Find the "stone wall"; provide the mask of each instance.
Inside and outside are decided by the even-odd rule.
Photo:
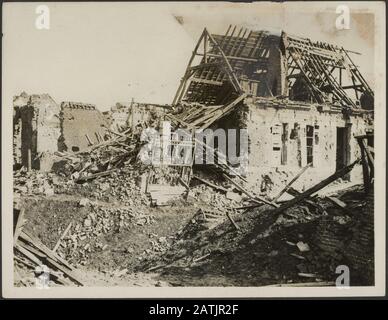
[[[30,161],[31,168],[41,170],[50,170],[50,163],[46,155],[54,152],[58,150],[58,139],[60,135],[60,117],[59,119],[60,108],[56,102],[47,94],[36,94],[28,96],[25,105],[18,107],[21,121],[21,145],[20,143],[21,163],[23,166],[28,167]]]
[[[59,151],[80,151],[90,146],[90,143],[95,144],[103,141],[104,136],[106,133],[106,128],[108,124],[102,113],[96,109],[94,105],[68,102],[63,102],[61,105],[61,134]]]
[[[337,128],[346,128],[343,132],[344,150],[341,157],[343,166],[351,163],[360,157],[360,149],[354,136],[365,133],[367,129],[371,127],[373,121],[364,113],[355,114],[348,117],[343,115],[341,111],[327,107],[327,110],[318,111],[319,107],[308,105],[300,105],[293,103],[281,106],[275,106],[270,103],[260,102],[253,102],[239,108],[217,124],[218,127],[229,128],[239,127],[247,129],[249,138],[248,174],[247,175],[248,185],[258,192],[265,194],[277,194],[310,160],[313,164],[295,184],[295,188],[301,191],[317,183],[335,172],[338,167],[337,146]],[[356,183],[362,183],[362,166],[358,164],[344,180]],[[310,157],[307,156],[308,149],[312,151]]]

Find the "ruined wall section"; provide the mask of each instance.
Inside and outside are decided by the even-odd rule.
[[[307,135],[311,134],[313,166],[295,183],[295,188],[301,191],[315,184],[335,172],[337,163],[337,128],[348,128],[346,160],[349,164],[361,156],[359,147],[354,136],[365,133],[370,124],[365,115],[352,115],[348,119],[341,112],[329,110],[320,112],[313,106],[290,106],[277,108],[264,104],[249,104],[249,111],[246,125],[248,129],[249,139],[249,173],[247,177],[250,186],[263,193],[277,194],[308,162],[308,139]],[[359,164],[352,171],[348,178],[352,182],[362,183],[362,168]]]
[[[23,92],[18,96],[14,96],[13,99],[13,162],[14,166],[20,166],[22,162],[21,143],[21,131],[22,129],[21,110],[22,107],[27,105],[29,98],[28,93]]]
[[[73,152],[84,150],[92,144],[96,144],[103,141],[108,124],[102,113],[96,109],[94,105],[68,102],[63,102],[61,105],[61,136],[59,142],[59,147],[60,151],[75,151]]]
[[[35,94],[28,97],[26,105],[19,107],[21,123],[21,164],[27,168],[30,164],[32,169],[36,169],[45,171],[50,169],[51,164],[50,155],[58,150],[58,139],[60,135],[60,117],[59,119],[60,107],[48,94]]]

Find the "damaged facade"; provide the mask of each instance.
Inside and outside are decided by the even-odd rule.
[[[47,94],[37,94],[29,95],[23,92],[21,95],[14,98],[14,165],[20,165],[25,167],[43,171],[50,171],[54,160],[54,153],[58,151],[78,151],[84,149],[93,144],[103,141],[105,121],[102,115],[93,105],[68,102],[63,102],[60,106]]]
[[[182,127],[200,130],[221,128],[226,129],[233,128],[237,130],[246,129],[248,133],[248,168],[247,181],[252,187],[266,193],[273,191],[272,186],[277,181],[283,183],[305,166],[311,164],[310,174],[299,181],[301,188],[315,180],[324,178],[335,171],[350,164],[361,155],[354,136],[373,131],[373,92],[351,59],[348,51],[341,47],[288,35],[284,32],[279,36],[263,31],[250,31],[242,28],[238,31],[230,26],[225,35],[211,35],[205,28],[196,46],[173,102],[173,107],[182,111],[172,119]],[[361,166],[357,166],[345,179],[358,182],[362,176]]]
[[[94,105],[81,103],[69,102],[62,102],[61,107],[61,129],[60,146],[59,151],[71,151],[76,152],[84,149],[94,144],[103,142],[107,124],[102,114]]]

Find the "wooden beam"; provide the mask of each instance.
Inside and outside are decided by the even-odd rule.
[[[72,225],[71,221],[68,226],[58,240],[52,251],[53,251],[54,254],[59,247],[61,242],[66,235],[69,231]]]
[[[211,85],[222,86],[223,84],[224,83],[220,81],[216,81],[203,79],[193,77],[193,78],[190,79],[190,81],[198,83],[208,84]]]
[[[236,91],[241,93],[244,92],[230,64],[223,51],[218,44],[214,39],[210,33],[205,29],[206,34],[207,33],[210,40],[213,44],[218,50],[222,56],[224,63],[225,61],[226,67],[226,68],[232,79],[232,84],[234,87]]]
[[[223,176],[225,178],[234,185],[242,192],[248,196],[251,200],[257,203],[265,203],[274,207],[277,208],[280,206],[259,196],[255,195],[253,195],[241,186],[234,181],[234,180],[229,177],[224,173]]]
[[[343,177],[343,176],[351,171],[355,165],[355,164],[359,162],[359,158],[357,160],[348,166],[341,169],[337,171],[329,177],[310,188],[293,199],[287,202],[281,206],[273,210],[273,214],[278,214],[287,209],[297,204],[328,185],[339,178]]]
[[[176,93],[174,99],[172,103],[173,106],[180,102],[178,98],[181,97],[182,97],[182,92],[181,92],[185,85],[188,78],[189,72],[190,72],[189,69],[190,68],[195,56],[196,56],[198,48],[199,48],[201,42],[204,37],[206,32],[206,28],[205,28],[200,37],[195,47],[191,57],[189,60],[185,73],[183,77]]]
[[[285,193],[287,192],[287,191],[293,184],[306,170],[312,166],[312,163],[310,163],[303,167],[302,170],[286,185],[272,201],[275,202]]]
[[[199,70],[205,68],[211,67],[215,67],[220,66],[220,63],[218,62],[210,62],[206,63],[202,63],[196,66],[193,66],[189,68],[189,70],[194,71]]]
[[[25,210],[23,207],[19,212],[18,218],[17,221],[14,232],[14,243],[15,245],[21,232],[26,221],[24,218]]]
[[[261,60],[259,59],[253,58],[249,58],[237,56],[225,55],[225,57],[229,60],[236,60],[248,62],[258,62]],[[223,56],[219,54],[209,53],[206,55],[209,57],[219,58],[223,58]],[[198,54],[196,55],[203,56],[203,54],[202,54]]]
[[[193,175],[193,179],[194,178],[200,181],[213,188],[214,189],[219,190],[224,192],[228,192],[229,191],[225,188],[221,186],[218,186],[210,182],[195,175]]]
[[[240,228],[235,222],[233,218],[231,216],[229,212],[227,210],[226,215],[227,217],[232,224],[236,230],[239,230]]]

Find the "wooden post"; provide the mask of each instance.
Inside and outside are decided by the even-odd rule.
[[[364,146],[362,142],[362,138],[357,138],[357,141],[359,145],[361,153],[361,157],[362,163],[363,173],[364,189],[366,194],[370,193],[369,192],[370,178],[369,174],[369,170],[367,162],[365,153]]]
[[[312,166],[312,163],[310,163],[303,167],[302,170],[287,184],[273,200],[273,202],[276,202],[292,185],[308,168]]]
[[[27,152],[27,167],[28,171],[31,171],[31,166],[32,168],[31,162],[32,164],[32,159],[31,146],[29,146]]]

